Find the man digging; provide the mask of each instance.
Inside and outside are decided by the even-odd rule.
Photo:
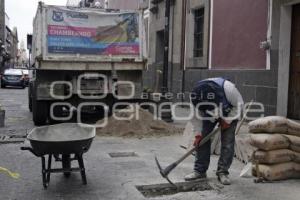
[[[230,185],[231,182],[228,176],[229,174],[229,169],[232,163],[234,155],[235,131],[237,125],[238,119],[241,115],[242,107],[244,103],[242,96],[233,83],[222,78],[213,78],[200,81],[195,85],[191,98],[192,102],[195,107],[197,112],[200,114],[201,118],[197,117],[197,114],[192,120],[193,130],[195,137],[194,146],[199,145],[200,141],[213,131],[218,122],[221,129],[221,154],[218,162],[218,166],[216,174],[218,176],[218,180],[224,185]],[[196,149],[196,152],[194,168],[194,172],[184,177],[186,181],[191,181],[208,177],[206,173],[208,169],[210,161],[211,145],[210,139],[208,142]]]

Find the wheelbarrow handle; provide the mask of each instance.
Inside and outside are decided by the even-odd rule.
[[[39,155],[37,155],[31,147],[21,147],[20,149],[23,151],[29,151],[36,156],[39,157]]]
[[[84,151],[88,151],[88,147],[85,147],[85,146],[81,149]]]
[[[27,151],[25,150],[30,151],[34,150],[30,147],[23,147],[19,148],[23,151]]]

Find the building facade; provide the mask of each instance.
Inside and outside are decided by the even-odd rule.
[[[20,66],[25,67],[23,66],[27,66],[30,64],[28,63],[27,50],[26,52],[24,41],[21,41],[20,46],[20,48],[18,50],[17,61],[17,65]]]
[[[0,0],[0,73],[3,66],[4,60],[4,49],[2,45],[4,44],[5,40],[5,28],[6,30],[5,21],[5,2],[4,0]]]
[[[139,6],[140,0],[106,0],[107,8],[111,9],[115,9],[130,10],[134,10],[139,8]]]
[[[299,33],[291,27],[292,21],[299,19],[294,15],[298,11],[295,5],[300,3],[300,0],[263,0],[257,1],[243,0],[172,0],[170,26],[169,69],[169,91],[175,94],[186,94],[184,98],[187,102],[189,94],[197,81],[211,77],[224,77],[233,81],[241,92],[246,102],[253,100],[264,104],[266,116],[276,114],[300,119],[300,109],[296,109],[300,102],[298,98],[300,81],[299,75],[290,75],[290,54],[292,48],[288,41],[292,32]],[[145,87],[154,88],[153,80],[159,80],[157,70],[162,70],[164,41],[165,9],[165,0],[152,0],[150,5],[149,42],[149,66],[144,75]],[[296,74],[298,69],[294,66],[291,70]],[[173,101],[181,101],[176,97]],[[295,65],[299,64],[296,58]],[[299,51],[294,54],[299,55]],[[291,89],[289,85],[294,85]],[[291,112],[297,110],[295,114]]]
[[[275,8],[273,11],[271,20],[276,24],[277,34],[279,38],[277,42],[279,52],[278,55],[278,79],[277,108],[277,113],[284,116],[288,116],[292,118],[299,119],[300,117],[300,60],[300,41],[300,0],[274,0],[273,5]]]
[[[10,26],[9,21],[9,17],[5,11],[5,2],[4,0],[0,0],[0,38],[1,42],[0,49],[0,74],[5,69],[11,67],[13,67],[16,62],[17,62],[18,52],[18,37],[17,28],[15,28],[11,29]]]
[[[5,11],[5,2],[4,0],[0,0],[0,39],[3,40],[4,40],[5,30],[5,16],[6,18]]]
[[[17,28],[15,27],[11,30],[9,26],[7,25],[6,24],[5,37],[5,48],[4,50],[6,55],[5,56],[4,62],[3,65],[3,69],[10,68],[15,67],[13,66],[17,63],[18,55],[18,42],[19,44],[18,37]]]
[[[18,55],[19,45],[18,32],[16,27],[13,27],[13,29],[11,31],[12,42],[10,48],[10,52],[11,58],[10,62],[13,66],[17,64],[18,63],[18,59],[19,53]]]

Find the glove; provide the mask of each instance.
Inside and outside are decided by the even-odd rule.
[[[199,146],[200,143],[203,138],[201,134],[197,134],[195,137],[194,144],[193,145],[195,146]]]
[[[220,126],[222,130],[226,130],[226,129],[230,128],[231,124],[228,124],[225,120],[221,119],[220,120]]]

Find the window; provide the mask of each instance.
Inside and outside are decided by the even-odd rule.
[[[201,8],[194,11],[195,22],[194,41],[194,57],[203,57],[203,43],[204,37],[204,8]]]

